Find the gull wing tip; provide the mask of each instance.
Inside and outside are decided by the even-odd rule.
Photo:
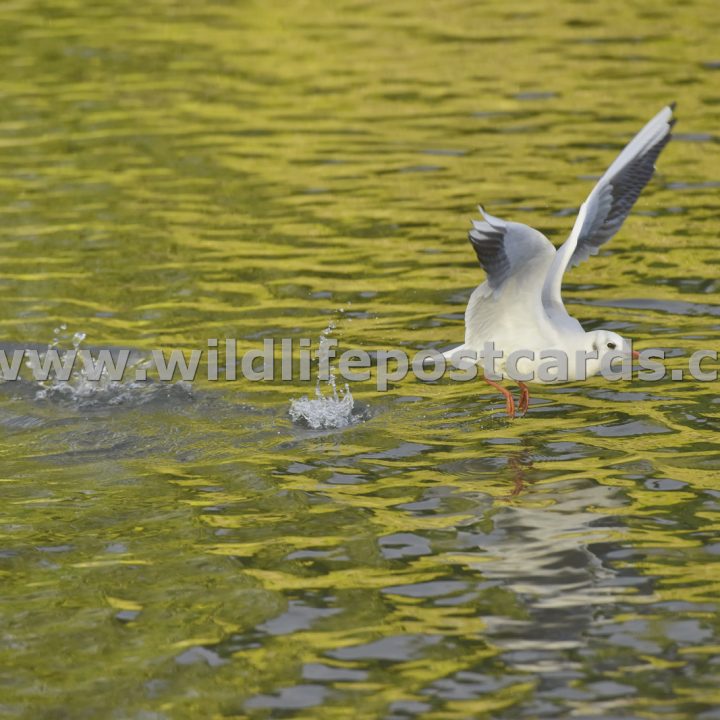
[[[485,222],[489,224],[492,227],[499,230],[507,227],[506,222],[499,218],[493,216],[485,211],[481,204],[477,206]]]

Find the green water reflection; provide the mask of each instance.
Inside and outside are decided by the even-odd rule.
[[[717,383],[610,383],[595,379],[581,385],[541,389],[527,418],[509,425],[480,384],[404,382],[379,395],[370,382],[352,387],[369,418],[341,431],[314,432],[290,422],[287,403],[310,389],[298,382],[217,384],[132,390],[120,397],[37,399],[35,386],[0,386],[0,579],[0,715],[11,718],[210,718],[233,717],[373,718],[568,717],[717,718],[720,627],[718,616],[720,465]],[[237,337],[242,347],[257,347],[264,336],[315,338],[333,321],[343,347],[444,347],[461,339],[464,303],[482,274],[464,237],[475,206],[533,225],[559,243],[570,230],[574,210],[626,140],[667,101],[678,100],[677,137],[662,155],[658,174],[609,250],[569,274],[566,302],[586,326],[618,329],[642,347],[717,348],[720,331],[717,272],[718,112],[720,101],[717,3],[697,0],[673,6],[647,2],[295,2],[18,2],[0,8],[0,226],[3,341],[48,342],[62,322],[97,345],[206,347],[207,337]],[[679,350],[669,366],[684,367]]]

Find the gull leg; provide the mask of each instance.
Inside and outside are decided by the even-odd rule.
[[[521,396],[519,400],[518,407],[518,411],[524,416],[528,409],[530,396],[528,387],[524,382],[518,381],[519,386],[521,391]]]
[[[510,391],[505,388],[496,382],[484,377],[484,381],[498,390],[505,396],[506,402],[506,412],[510,418],[515,418],[515,407],[513,397]]]

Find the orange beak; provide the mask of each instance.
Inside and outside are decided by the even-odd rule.
[[[639,359],[640,357],[640,353],[637,351],[633,350],[631,353],[631,357],[634,359]]]

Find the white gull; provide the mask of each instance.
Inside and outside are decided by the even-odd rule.
[[[660,111],[627,145],[600,179],[580,209],[570,236],[557,251],[542,233],[526,225],[493,217],[480,208],[483,220],[474,222],[468,237],[488,278],[471,295],[465,314],[465,340],[463,344],[444,353],[446,359],[460,368],[481,360],[489,343],[504,356],[495,365],[496,379],[515,378],[521,390],[518,411],[525,414],[529,403],[529,388],[518,375],[531,376],[534,382],[543,382],[538,373],[542,353],[561,352],[567,359],[567,380],[583,379],[600,372],[607,354],[638,357],[629,340],[607,330],[584,331],[580,323],[567,312],[561,296],[562,278],[567,268],[575,266],[595,254],[620,228],[635,202],[653,174],[657,157],[671,138],[673,103]],[[485,375],[484,380],[504,394],[508,416],[515,417],[515,405],[511,391]],[[517,372],[508,373],[507,361],[511,353],[532,352],[534,358],[522,357],[517,363]]]

